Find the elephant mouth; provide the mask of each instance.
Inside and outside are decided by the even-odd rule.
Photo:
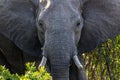
[[[50,68],[50,72],[53,78],[53,80],[69,80],[69,72],[70,66],[69,65],[65,63],[61,64],[60,65],[58,61],[57,65],[56,63],[50,63],[51,66],[49,66]],[[78,56],[76,55],[74,55],[71,60],[74,62],[78,69],[78,70],[82,70],[83,68],[83,66],[79,60]],[[48,57],[43,56],[39,66],[38,65],[38,69],[39,71],[40,67],[45,67],[45,66],[48,60],[49,63],[49,59],[46,58]],[[44,51],[43,50],[43,52],[44,52]]]
[[[78,56],[76,55],[75,54],[72,58],[74,62],[78,69],[83,69],[83,66],[79,60]],[[43,56],[39,66],[38,65],[38,70],[40,67],[44,67],[46,65],[47,59],[45,56]],[[75,53],[76,53],[76,52],[75,51]],[[43,52],[43,54],[44,54],[44,53]]]

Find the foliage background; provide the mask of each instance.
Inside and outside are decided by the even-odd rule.
[[[27,63],[26,66],[26,71],[24,75],[12,74],[10,73],[8,69],[7,70],[4,66],[0,66],[0,80],[52,80],[52,78],[49,73],[47,73],[46,69],[44,67],[40,67],[40,69],[38,70],[36,69],[35,64],[36,63]]]
[[[96,49],[90,52],[88,53],[90,54],[84,54],[85,66],[88,78],[88,80],[120,80],[120,35],[118,36],[114,39],[113,40],[109,40],[105,43],[104,43],[96,48]]]

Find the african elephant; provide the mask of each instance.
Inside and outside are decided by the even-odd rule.
[[[45,64],[47,64],[50,72],[53,77],[53,80],[87,80],[83,67],[84,66],[80,63],[81,59],[81,54],[85,52],[91,51],[93,49],[101,43],[106,41],[108,38],[112,38],[116,36],[118,34],[120,34],[120,1],[118,0],[18,0],[20,1],[14,0],[0,0],[0,32],[2,36],[0,36],[1,42],[0,40],[0,47],[1,53],[6,59],[3,63],[7,62],[10,66],[14,64],[10,64],[14,61],[8,61],[8,56],[13,54],[12,51],[13,50],[15,55],[14,47],[9,47],[11,52],[12,53],[6,52],[5,52],[7,48],[8,43],[10,43],[10,45],[14,45],[16,47],[20,50],[18,54],[19,54],[21,50],[22,52],[36,56],[43,56],[42,60],[39,66],[45,66]],[[24,64],[21,62],[25,62],[20,56],[19,58],[19,63],[16,62],[17,65]],[[43,52],[39,49],[43,47]],[[13,65],[17,68],[19,66]],[[24,55],[25,54],[21,53],[23,57]],[[5,46],[3,43],[7,43]],[[14,56],[18,57],[17,55]],[[4,42],[6,40],[8,41]],[[8,55],[7,57],[5,56]]]

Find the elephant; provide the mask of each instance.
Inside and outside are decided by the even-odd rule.
[[[82,54],[82,53],[91,51],[95,48],[100,44],[110,38],[114,38],[116,35],[120,34],[120,1],[118,0],[18,0],[20,1],[14,0],[0,0],[0,64],[5,65],[9,68],[14,72],[23,73],[25,69],[24,68],[24,63],[28,61],[35,61],[39,62],[40,60],[40,66],[39,64],[38,68],[42,66],[47,66],[48,71],[50,72],[53,78],[53,80],[87,80],[87,78],[85,74],[85,70],[83,65]]]

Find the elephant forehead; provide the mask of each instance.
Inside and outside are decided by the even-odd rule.
[[[40,5],[46,9],[52,7],[58,7],[56,6],[60,5],[64,6],[63,10],[65,7],[66,6],[67,6],[75,8],[79,8],[81,1],[79,0],[40,0]]]
[[[45,2],[44,3],[45,0],[42,2],[41,1],[40,7],[41,5],[40,10],[41,10],[39,14],[38,20],[43,20],[43,18],[46,23],[59,22],[57,21],[61,22],[59,21],[66,22],[68,23],[69,21],[71,24],[71,20],[74,20],[79,18],[80,14],[79,7],[77,7],[81,5],[80,4],[78,0],[48,0]]]

